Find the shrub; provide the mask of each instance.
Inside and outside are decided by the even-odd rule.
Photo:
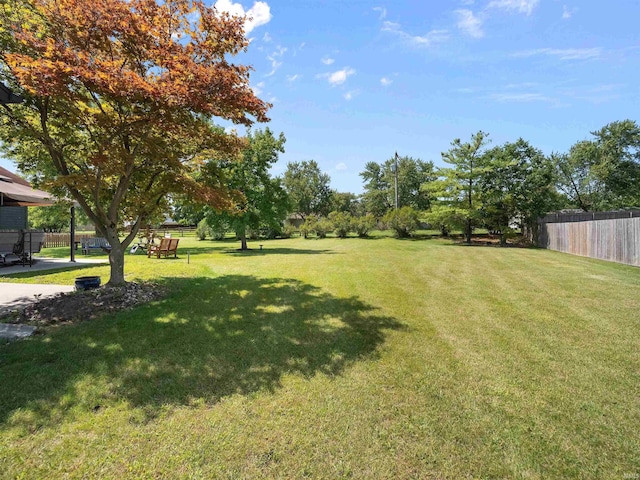
[[[464,212],[453,207],[438,205],[434,205],[426,215],[427,222],[440,230],[442,236],[446,237],[453,229],[463,229],[465,224],[465,217]]]
[[[202,219],[198,224],[196,228],[195,233],[199,240],[204,240],[208,237],[206,236],[211,236],[211,232],[209,227],[206,221],[206,219]]]
[[[304,222],[300,227],[300,231],[304,238],[308,238],[309,235],[315,232],[315,227],[318,221],[317,217],[313,215],[309,215]]]
[[[283,228],[282,232],[281,233],[281,238],[290,238],[295,234],[296,230],[295,226],[294,226],[290,224],[286,224]]]
[[[411,233],[417,229],[419,225],[419,221],[418,212],[410,206],[406,206],[396,210],[391,210],[384,216],[383,220],[386,225],[395,231],[396,237],[401,238],[410,237]]]
[[[227,228],[226,228],[221,225],[218,225],[214,227],[210,227],[210,230],[212,238],[217,241],[222,240],[225,238],[227,232]]]
[[[246,229],[246,238],[247,238],[254,241],[259,239],[260,237],[260,230],[248,227]]]
[[[352,230],[356,232],[359,237],[364,238],[368,237],[369,232],[375,228],[377,223],[375,218],[371,213],[366,215],[352,218],[351,221]]]
[[[332,224],[335,234],[340,238],[346,238],[351,230],[352,226],[352,215],[348,212],[340,212],[334,211],[329,214],[329,220]]]
[[[328,232],[332,231],[334,227],[331,221],[327,218],[322,217],[318,220],[315,226],[315,231],[316,235],[320,238],[326,238]]]
[[[274,239],[280,236],[281,236],[281,230],[280,228],[276,228],[269,226],[264,226],[260,228],[260,236],[261,238],[270,239]]]

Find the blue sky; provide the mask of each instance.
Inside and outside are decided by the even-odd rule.
[[[367,161],[383,162],[396,152],[443,165],[440,153],[448,149],[453,138],[469,139],[478,129],[489,133],[493,146],[522,137],[545,153],[568,150],[570,146],[611,121],[627,119],[638,120],[640,85],[640,30],[636,27],[640,14],[639,0],[460,0],[456,1],[400,0],[389,2],[362,0],[272,0],[256,2],[252,0],[217,0],[216,7],[237,14],[250,14],[254,19],[245,26],[251,41],[248,52],[240,55],[234,61],[253,65],[251,84],[260,97],[273,103],[269,128],[287,137],[286,152],[274,169],[274,174],[282,174],[288,162],[314,159],[331,176],[333,189],[358,193],[363,190],[359,173]]]
[[[493,146],[522,137],[544,152],[567,151],[571,145],[610,122],[630,118],[638,121],[640,80],[640,2],[628,0],[605,2],[593,0],[481,0],[439,1],[397,0],[390,2],[359,0],[275,0],[260,2],[218,0],[219,8],[251,13],[255,20],[246,27],[252,41],[248,51],[238,59],[254,66],[251,82],[261,98],[272,102],[270,128],[287,136],[286,152],[273,172],[281,174],[288,162],[313,159],[332,177],[332,186],[340,191],[362,192],[360,172],[367,161],[383,162],[395,152],[443,165],[440,153],[448,149],[453,138],[469,139],[478,129],[489,133]]]

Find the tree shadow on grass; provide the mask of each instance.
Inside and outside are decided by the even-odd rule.
[[[140,408],[147,420],[154,417],[164,405],[189,405],[199,401],[213,404],[229,395],[278,390],[284,375],[291,374],[310,378],[319,374],[340,375],[348,365],[365,358],[372,358],[384,340],[388,330],[405,328],[396,319],[376,314],[375,308],[355,298],[337,298],[311,285],[290,279],[263,279],[250,276],[231,275],[217,278],[167,279],[166,283],[174,292],[168,299],[130,311],[77,325],[60,327],[46,335],[0,347],[0,376],[3,380],[0,392],[0,424],[19,426],[29,431],[59,421],[71,411],[90,411],[107,407],[117,400],[126,400],[130,406]]]
[[[222,252],[226,254],[249,255],[320,255],[322,254],[327,255],[334,255],[340,253],[331,250],[325,249],[320,250],[306,249],[284,248],[280,247],[272,248],[249,248],[248,250],[232,249],[226,249]]]
[[[0,279],[26,279],[36,277],[45,276],[51,274],[56,274],[71,271],[78,272],[78,276],[82,276],[83,270],[94,269],[97,267],[109,267],[107,263],[103,264],[99,264],[68,265],[49,269],[35,270],[30,270],[2,275]]]
[[[279,247],[270,247],[267,242],[263,242],[263,249],[260,251],[260,242],[251,242],[248,250],[243,251],[239,250],[240,245],[239,241],[232,244],[230,243],[223,245],[207,245],[207,244],[178,248],[178,256],[185,258],[188,252],[191,256],[215,253],[264,254],[303,255],[335,254],[331,249],[307,249]]]
[[[407,237],[404,237],[394,238],[395,240],[404,241],[423,241],[436,239],[441,238],[441,237],[437,235],[427,234],[416,234],[414,233]]]

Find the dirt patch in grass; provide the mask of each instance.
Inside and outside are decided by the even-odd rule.
[[[105,286],[95,289],[58,294],[54,296],[40,299],[34,303],[13,312],[0,320],[4,322],[33,325],[39,328],[62,324],[76,323],[95,319],[107,313],[112,313],[130,309],[142,304],[157,300],[165,296],[166,292],[165,288],[153,283],[128,283],[122,286]]]
[[[502,245],[500,243],[500,236],[492,234],[482,234],[478,235],[473,235],[471,241],[470,245],[474,246],[512,247],[529,248],[534,245],[529,240],[519,235],[514,237],[510,237],[506,239],[506,244]],[[469,245],[465,241],[464,236],[460,235],[459,236],[453,237],[455,242],[464,245]]]

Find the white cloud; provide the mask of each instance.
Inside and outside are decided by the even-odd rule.
[[[233,3],[232,0],[217,0],[214,6],[219,12],[226,12],[233,16],[247,17],[245,24],[245,33],[247,34],[257,27],[269,23],[272,17],[269,6],[266,2],[256,1],[250,9],[245,11],[244,7],[239,3]]]
[[[545,48],[514,53],[512,56],[517,57],[529,57],[541,55],[544,55],[556,57],[562,60],[586,60],[599,58],[602,54],[602,48],[598,47],[593,48],[575,49],[563,49]]]
[[[539,0],[491,0],[486,8],[497,8],[511,11],[514,10],[527,15],[531,15],[532,11],[538,4]]]
[[[258,82],[253,88],[255,95],[259,95],[263,92],[265,84],[264,82]]]
[[[570,89],[566,89],[563,93],[567,96],[586,101],[595,104],[600,104],[621,98],[623,94],[622,89],[627,85],[623,84],[605,84],[587,87],[575,86]]]
[[[286,78],[288,82],[292,83],[301,78],[302,78],[302,75],[298,74],[293,74],[295,75],[288,75]]]
[[[562,18],[564,19],[568,19],[572,17],[577,11],[577,8],[570,8],[566,6],[568,5],[563,5],[563,11]]]
[[[283,62],[280,60],[285,52],[286,52],[288,48],[279,46],[277,48],[271,55],[267,56],[267,60],[271,61],[272,70],[266,76],[268,77],[274,75]]]
[[[387,12],[386,8],[382,7],[373,7],[373,10],[379,12],[379,19],[382,20],[387,17]]]
[[[549,97],[539,93],[531,93],[528,92],[524,93],[499,93],[491,94],[489,97],[494,100],[502,103],[513,102],[523,103],[534,102],[553,102],[554,100]]]
[[[344,69],[331,73],[320,75],[322,77],[327,78],[328,82],[333,86],[341,85],[346,81],[348,77],[356,73],[354,69],[346,67]]]
[[[460,9],[455,11],[455,12],[458,17],[457,26],[461,31],[470,36],[474,38],[481,38],[484,36],[484,32],[482,29],[482,21],[479,17],[475,16],[471,10],[464,9]]]
[[[386,77],[382,77],[380,80],[381,85],[385,87],[390,86],[393,81],[390,79]]]
[[[348,170],[348,166],[343,162],[340,162],[342,163],[338,163],[335,167],[335,170],[338,171],[344,171]]]
[[[321,59],[321,62],[326,65],[330,65],[334,63],[335,61],[334,59],[327,56],[326,56]]]
[[[536,88],[540,86],[540,84],[536,82],[522,82],[520,83],[516,83],[508,84],[503,87],[505,89],[517,89],[532,88]]]
[[[292,54],[294,57],[297,56],[298,52],[302,51],[306,45],[305,42],[303,42],[298,46],[293,48]]]
[[[381,29],[382,31],[391,33],[397,36],[409,44],[414,46],[425,47],[430,47],[435,44],[443,42],[449,38],[448,31],[446,30],[432,30],[425,35],[420,36],[418,35],[412,35],[402,30],[401,25],[397,23],[388,21],[384,21]]]
[[[357,90],[353,90],[347,92],[343,95],[344,99],[348,101],[352,100],[355,96],[359,94],[359,91]]]
[[[263,41],[268,43],[272,41],[272,38],[268,32],[266,32],[263,37]]]

